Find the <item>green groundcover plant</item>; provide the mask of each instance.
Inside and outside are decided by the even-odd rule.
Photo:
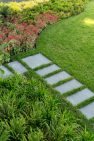
[[[65,102],[61,103],[60,99],[59,99],[54,95],[52,95],[50,90],[47,89],[45,84],[39,80],[34,77],[33,78],[33,74],[29,74],[28,77],[32,79],[28,79],[24,76],[17,75],[14,77],[9,78],[11,79],[0,80],[0,141],[93,141],[94,137],[94,134],[93,134],[85,128],[87,127],[82,127],[79,122],[79,118],[75,116],[73,112],[68,109],[67,108]]]

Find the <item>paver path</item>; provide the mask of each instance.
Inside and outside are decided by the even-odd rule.
[[[62,95],[63,94],[76,89],[81,87],[83,85],[81,83],[74,79],[72,80],[67,82],[59,86],[55,87],[55,90],[59,91]]]
[[[60,69],[57,65],[53,64],[54,65],[51,65],[47,67],[37,70],[36,73],[40,75],[40,76],[44,76],[49,74]]]
[[[67,79],[72,77],[66,72],[64,71],[61,72],[57,73],[49,77],[45,78],[45,80],[48,84],[52,85],[58,83],[60,81],[66,80]]]
[[[15,62],[11,62],[7,64],[16,72],[19,73],[23,73],[27,72],[27,69],[21,64],[17,61],[13,61]]]
[[[34,69],[40,66],[51,63],[52,62],[41,54],[39,52],[39,54],[27,57],[22,59],[30,68]]]
[[[53,89],[57,91],[62,95],[63,94],[65,94],[66,98],[73,106],[78,106],[76,105],[81,104],[87,100],[94,98],[94,93],[90,90],[87,88],[81,83],[72,76],[66,72],[61,69],[60,67],[55,64],[53,64],[51,60],[50,60],[46,57],[40,53],[22,59],[21,61],[22,61],[28,65],[31,69],[36,69],[37,67],[37,70],[35,70],[36,73],[42,77],[44,77],[43,79],[50,85],[52,85]],[[78,110],[88,119],[94,118],[94,102],[93,102],[88,104],[86,104],[83,108],[83,106],[79,109]],[[27,68],[17,61],[12,62],[8,63],[8,66],[12,68],[15,72],[20,73],[24,73],[28,71]],[[5,78],[9,76],[13,75],[13,74],[9,69],[4,66],[0,66],[1,69],[5,71],[5,73],[4,74],[0,74],[0,77]],[[54,84],[59,86],[53,86]],[[75,91],[75,92],[72,91],[76,90]],[[69,93],[70,91],[70,95]]]
[[[67,100],[72,103],[73,106],[75,106],[81,103],[81,102],[85,102],[84,101],[89,99],[90,98],[94,96],[94,93],[92,92],[87,88],[84,89],[78,92],[73,94],[73,95],[67,97]]]

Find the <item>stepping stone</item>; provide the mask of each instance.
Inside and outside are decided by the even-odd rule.
[[[88,105],[83,107],[84,108],[79,109],[82,114],[84,114],[84,117],[85,115],[87,119],[90,119],[94,117],[94,102],[93,102],[89,104]]]
[[[74,90],[81,87],[82,86],[83,86],[81,83],[74,79],[72,80],[67,82],[59,86],[55,87],[55,90],[59,91],[62,95],[63,94],[70,91]]]
[[[51,63],[51,61],[41,54],[40,53],[38,54],[21,59],[31,68],[34,69],[40,66]]]
[[[72,102],[73,107],[74,106],[90,98],[94,96],[94,93],[88,89],[87,88],[85,89],[80,91],[72,95],[67,97],[67,99],[71,104]]]
[[[62,81],[71,77],[69,74],[64,71],[60,72],[45,79],[47,82],[47,83],[52,85],[58,83],[60,81]]]
[[[41,69],[35,72],[41,76],[44,76],[51,73],[60,69],[57,65],[53,64],[54,65],[51,65],[42,69]]]
[[[13,61],[15,62],[11,62],[7,64],[16,72],[19,73],[23,73],[27,72],[27,70],[22,64],[17,61]]]
[[[3,70],[4,72],[0,72],[0,77],[2,78],[6,78],[12,75],[12,73],[4,66],[0,66],[1,71]]]

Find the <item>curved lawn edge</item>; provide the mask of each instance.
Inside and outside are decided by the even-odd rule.
[[[93,35],[92,37],[94,31],[93,29],[93,25],[87,25],[86,21],[86,17],[88,17],[88,19],[92,19],[94,18],[93,11],[94,3],[92,0],[87,6],[86,11],[77,16],[68,18],[68,19],[60,21],[54,25],[48,27],[42,32],[37,41],[37,50],[34,52],[38,52],[38,51],[42,53],[48,57],[65,70],[67,71],[83,83],[89,88],[93,91],[94,91],[94,63],[93,65],[94,60],[93,49],[94,42]]]

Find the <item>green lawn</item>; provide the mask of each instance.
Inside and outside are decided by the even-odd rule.
[[[39,38],[37,42],[37,49],[34,51],[37,52],[41,52],[43,53],[52,60],[53,60],[53,62],[58,64],[62,69],[67,71],[68,72],[76,78],[83,83],[88,87],[94,91],[94,1],[90,2],[89,3],[85,11],[81,14],[77,16],[72,17],[68,19],[62,20],[56,24],[48,26],[42,33]]]

